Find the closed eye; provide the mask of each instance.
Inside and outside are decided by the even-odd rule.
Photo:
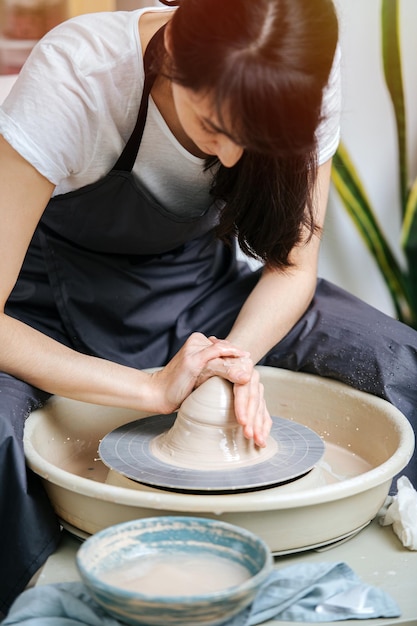
[[[199,119],[200,126],[204,132],[211,134],[217,134],[221,131],[215,127],[207,120],[203,119]]]
[[[238,141],[228,132],[223,128],[216,126],[210,119],[206,118],[199,118],[199,124],[203,131],[209,134],[216,135],[223,135],[226,137],[236,145],[241,146],[244,150],[244,146]]]

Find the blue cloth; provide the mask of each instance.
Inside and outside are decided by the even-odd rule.
[[[381,589],[364,585],[354,572],[343,562],[336,563],[325,562],[310,564],[302,563],[274,570],[259,591],[252,605],[233,619],[226,622],[224,626],[254,626],[269,620],[276,620],[306,622],[332,622],[349,619],[362,619],[382,617],[400,617],[400,611],[393,599]],[[106,613],[91,597],[86,586],[82,583],[63,583],[33,588],[20,595],[12,606],[8,616],[2,623],[3,626],[21,625],[28,626],[121,626],[119,622]],[[345,592],[351,592],[358,588],[365,591],[359,604],[349,606],[349,596],[340,596]]]

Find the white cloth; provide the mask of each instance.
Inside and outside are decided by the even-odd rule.
[[[145,11],[172,11],[164,7],[147,8],[130,12],[117,11],[78,16],[56,27],[38,43],[22,70],[17,82],[0,109],[0,132],[14,148],[56,186],[55,195],[68,192],[95,181],[107,173],[117,160],[135,124],[144,80],[141,43],[138,31],[138,20]],[[146,127],[138,159],[134,169],[150,192],[172,210],[188,203],[195,209],[209,202],[208,190],[209,182],[202,186],[202,161],[189,153],[180,145],[166,126],[157,109],[151,104],[149,122]],[[340,92],[340,51],[338,51],[323,104],[325,119],[318,131],[319,145],[319,163],[328,160],[337,148],[339,136]]]
[[[385,526],[392,524],[393,530],[405,548],[412,550],[417,550],[417,492],[413,487],[407,476],[401,476],[397,482],[397,494],[389,499],[387,506],[381,513],[379,520],[380,524]]]

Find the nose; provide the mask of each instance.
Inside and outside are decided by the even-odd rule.
[[[215,152],[219,160],[224,166],[229,168],[234,166],[238,162],[241,157],[243,153],[243,148],[231,140],[227,137],[223,137],[216,142],[216,148]]]

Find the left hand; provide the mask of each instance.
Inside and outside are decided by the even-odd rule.
[[[245,437],[253,440],[259,447],[265,447],[267,438],[271,429],[272,421],[264,400],[264,388],[258,372],[254,367],[252,359],[248,356],[240,357],[222,357],[211,360],[200,374],[196,387],[212,376],[219,376],[233,383],[234,401],[234,408],[237,422],[242,426]],[[215,337],[208,337],[214,343],[218,341]]]

